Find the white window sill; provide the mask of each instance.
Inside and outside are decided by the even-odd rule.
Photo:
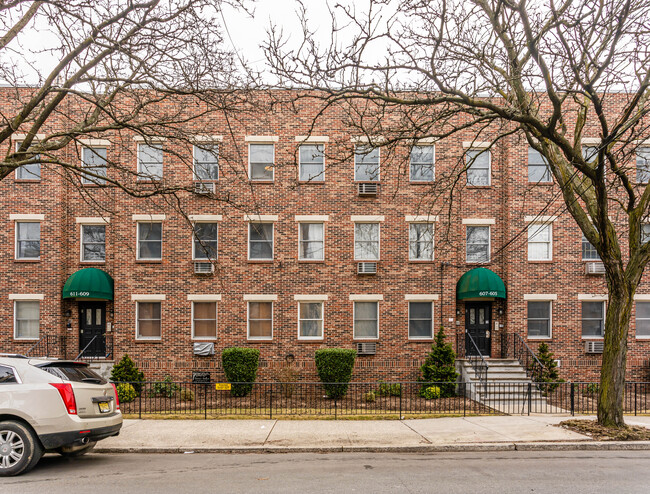
[[[324,337],[300,337],[299,335],[298,340],[299,341],[313,341],[315,342],[324,340]]]
[[[14,337],[14,341],[38,341],[41,339],[39,338],[24,338]]]
[[[135,340],[136,341],[147,342],[156,341],[160,341],[163,339],[160,337],[136,337]]]
[[[434,338],[433,336],[431,337],[413,338],[409,337],[408,340],[410,341],[419,342],[417,341],[424,342],[430,342],[434,340]]]
[[[604,340],[604,335],[602,336],[581,336],[581,339],[584,340]]]
[[[353,340],[356,341],[378,341],[379,339],[379,337],[367,337],[363,338],[359,337],[353,337]]]
[[[546,340],[552,340],[552,336],[527,336],[527,339],[533,341],[537,341],[537,340],[541,341]]]
[[[213,342],[217,341],[217,337],[203,338],[194,338],[194,336],[191,340],[191,341],[202,342]]]

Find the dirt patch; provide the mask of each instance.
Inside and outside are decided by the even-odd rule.
[[[619,428],[601,426],[595,420],[579,420],[574,419],[560,422],[557,426],[591,437],[596,440],[603,441],[646,441],[650,440],[650,429],[639,426],[626,426]]]

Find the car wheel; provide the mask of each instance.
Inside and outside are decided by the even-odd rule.
[[[62,456],[68,458],[73,458],[81,456],[93,450],[97,442],[90,442],[81,449],[77,449],[73,451],[67,451],[63,448],[59,448],[55,451]]]
[[[11,421],[2,421],[0,424],[0,476],[12,476],[27,472],[37,464],[43,453],[43,449],[34,433],[26,426],[19,422]]]

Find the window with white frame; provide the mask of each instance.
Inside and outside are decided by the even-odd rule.
[[[551,313],[552,301],[527,301],[527,320],[528,338],[551,338]]]
[[[638,147],[636,154],[636,179],[638,183],[648,183],[650,180],[650,147]]]
[[[596,249],[587,239],[583,234],[581,243],[582,247],[582,260],[587,261],[601,261],[600,257]]]
[[[636,338],[650,338],[650,300],[645,302],[636,302]]]
[[[467,185],[474,186],[489,186],[491,183],[491,152],[486,149],[470,149],[466,151],[466,165]]]
[[[249,146],[249,177],[251,181],[274,181],[274,144],[251,144]]]
[[[146,144],[140,143],[138,146],[138,180],[152,180],[154,181],[161,180],[163,176],[163,145],[159,143],[157,144]]]
[[[552,225],[549,223],[530,223],[528,227],[528,260],[532,261],[547,260],[552,260]]]
[[[299,339],[323,339],[323,302],[319,301],[301,301],[299,304]]]
[[[410,156],[410,181],[415,182],[433,182],[435,175],[435,161],[434,145],[427,145],[425,146],[413,146]]]
[[[32,161],[15,169],[15,180],[32,180],[37,181],[41,180],[41,170],[40,155],[38,154],[31,157],[26,156],[18,158],[22,161]],[[20,149],[22,142],[16,142],[16,152]]]
[[[604,337],[605,308],[605,301],[582,301],[581,311],[582,319],[582,337]]]
[[[193,146],[194,164],[194,180],[215,181],[219,179],[219,175],[218,144],[214,143],[207,143]]]
[[[273,331],[273,302],[267,301],[250,301],[248,304],[248,339],[264,339],[268,340],[272,339]]]
[[[26,222],[18,221],[15,223],[16,229],[16,259],[25,260],[36,260],[40,259],[41,243],[41,226],[40,222]]]
[[[354,240],[355,260],[380,260],[380,223],[355,223],[355,236]]]
[[[274,227],[273,223],[269,223],[249,222],[249,260],[272,260],[274,256],[273,250]]]
[[[136,339],[161,339],[161,301],[138,301],[136,304]]]
[[[490,226],[475,226],[467,225],[466,230],[466,263],[484,263],[490,261]]]
[[[409,316],[408,335],[409,339],[433,339],[433,302],[409,302]]]
[[[192,307],[192,335],[193,339],[207,339],[212,340],[217,338],[217,301],[194,301]]]
[[[218,257],[218,223],[200,222],[196,222],[194,226],[193,259],[198,260],[216,260]]]
[[[299,260],[324,260],[324,223],[309,223],[301,222],[299,225]]]
[[[544,156],[538,151],[531,147],[528,147],[528,181],[532,183],[547,183],[552,182],[552,176],[548,162]]]
[[[105,262],[106,248],[105,240],[106,232],[106,225],[95,225],[85,224],[81,226],[81,260],[85,262]]]
[[[369,146],[370,145],[355,145],[355,181],[368,182],[376,182],[380,180],[380,148]]]
[[[88,173],[83,173],[81,179],[83,184],[92,184],[101,185],[106,183],[107,171],[107,147],[84,147],[82,150],[82,166]]]
[[[39,339],[40,313],[40,302],[37,300],[16,300],[14,303],[14,337],[17,339],[26,339],[35,340]]]
[[[305,181],[320,182],[324,181],[324,163],[324,148],[322,144],[304,144],[299,146],[299,181]]]
[[[138,245],[137,256],[138,260],[162,260],[162,222],[138,222],[137,226],[138,234]]]
[[[378,339],[378,332],[379,328],[378,323],[378,302],[354,302],[354,322],[353,335],[355,339]]]
[[[643,244],[650,242],[650,224],[642,224],[640,230],[640,242]]]
[[[426,261],[432,261],[434,258],[434,223],[409,223],[409,260]]]
[[[585,161],[590,162],[597,160],[599,148],[595,146],[583,146],[582,149],[582,154]]]

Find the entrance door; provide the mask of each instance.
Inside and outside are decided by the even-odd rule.
[[[490,330],[491,326],[491,302],[466,302],[465,324],[466,330],[471,336],[482,356],[487,357],[491,357],[491,334]],[[466,355],[470,356],[479,354],[471,342],[469,337],[466,336]]]
[[[106,324],[106,302],[79,302],[79,329],[80,333],[79,337],[80,347],[80,351],[85,350],[83,356],[90,357],[106,357],[106,344],[105,340]]]

